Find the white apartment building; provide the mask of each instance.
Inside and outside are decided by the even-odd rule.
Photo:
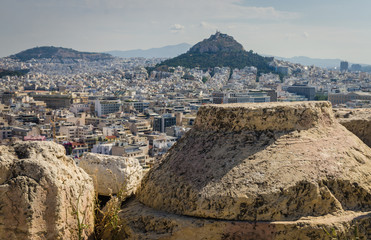
[[[61,135],[65,135],[68,139],[82,138],[86,138],[85,137],[92,134],[92,126],[61,126],[59,131]]]
[[[120,100],[96,100],[95,103],[95,110],[98,116],[106,115],[112,113],[118,112],[120,110],[121,104]]]
[[[91,151],[93,153],[108,155],[112,155],[112,147],[116,144],[114,143],[108,143],[104,144],[98,144],[94,145]]]

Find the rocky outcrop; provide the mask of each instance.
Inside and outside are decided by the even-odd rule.
[[[101,155],[103,154],[86,153],[81,159],[79,163],[79,167],[83,169],[92,177],[94,184],[96,192],[100,195],[110,196],[112,194],[117,194],[120,190],[125,192],[127,196],[135,192],[142,179],[143,173],[143,169],[137,159],[124,157]]]
[[[302,240],[355,239],[370,239],[371,233],[367,236],[367,231],[371,230],[371,222],[370,213],[356,212],[347,212],[346,214],[332,215],[327,215],[319,217],[308,217],[294,221],[278,221],[256,222],[229,220],[231,221],[190,217],[173,214],[147,207],[137,201],[128,201],[119,215],[122,227],[113,239],[130,239],[195,240],[216,240],[220,239],[227,240]],[[107,227],[106,236],[112,236],[112,229]]]
[[[370,147],[371,147],[371,109],[334,109],[335,116],[342,125],[346,127],[346,128],[357,136],[365,143]]]
[[[75,239],[92,237],[94,225],[94,187],[91,178],[82,169],[77,167],[71,158],[66,157],[64,147],[51,142],[23,142],[8,146],[0,146],[0,239]]]
[[[155,66],[158,71],[168,70],[168,67],[173,67],[182,66],[188,68],[192,68],[197,67],[207,69],[218,67],[228,67],[232,69],[237,68],[241,69],[247,66],[249,67],[253,66],[259,69],[259,72],[265,73],[274,72],[274,68],[271,67],[272,57],[264,57],[252,51],[245,51],[242,45],[239,43],[231,36],[217,32],[217,33],[191,47],[189,51],[176,57],[164,61]]]
[[[333,117],[330,106],[327,102],[314,103],[234,105],[217,105],[200,108],[194,128],[169,153],[160,167],[150,173],[143,183],[143,187],[139,194],[139,200],[146,205],[178,214],[228,220],[268,221],[275,220],[296,220],[304,216],[319,216],[344,210],[371,210],[371,178],[369,173],[371,169],[371,150],[351,133],[337,123]],[[167,183],[159,186],[159,182]]]
[[[367,238],[367,229],[362,226],[370,226],[371,202],[371,149],[336,121],[329,102],[298,102],[292,103],[240,104],[212,105],[200,107],[194,127],[167,154],[160,165],[149,172],[144,179],[136,199],[122,210],[127,220],[122,219],[123,228],[128,236],[133,239],[178,239],[176,236],[184,236],[179,239],[327,239],[333,228],[339,235],[348,236],[354,233],[356,228],[357,236]]]
[[[217,33],[213,35],[211,35],[209,39],[206,39],[198,43],[189,49],[188,53],[207,53],[226,52],[240,52],[244,51],[244,49],[242,45],[236,41],[233,37],[226,34],[223,34],[219,32],[215,32]]]

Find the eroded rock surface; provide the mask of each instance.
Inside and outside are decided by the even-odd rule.
[[[81,168],[77,167],[73,160],[67,157],[63,146],[50,142],[22,142],[9,146],[0,146],[0,239],[79,239],[78,229],[82,230],[80,236],[84,239],[92,237],[94,226],[94,187],[91,178]],[[80,224],[76,221],[79,215]]]
[[[370,147],[371,147],[371,109],[334,109],[335,117],[339,119],[337,120],[350,131],[360,138],[360,139]]]
[[[79,167],[83,169],[92,177],[94,184],[96,192],[100,195],[108,196],[112,194],[117,194],[120,190],[125,192],[128,196],[135,192],[140,183],[142,179],[143,173],[143,169],[137,159],[124,157],[103,155],[102,154],[86,153],[81,159],[79,163]]]
[[[336,215],[327,215],[319,217],[309,217],[293,221],[280,221],[252,222],[246,221],[205,219],[178,215],[150,208],[134,200],[127,202],[124,208],[120,213],[121,225],[120,231],[112,235],[112,228],[107,228],[105,235],[108,239],[136,239],[141,240],[145,239],[168,240],[216,240],[220,239],[227,240],[317,240],[342,239],[359,239],[366,240],[371,239],[371,212],[346,212]]]
[[[199,110],[194,128],[172,147],[161,163],[146,175],[135,199],[127,201],[120,214],[120,231],[111,236],[112,229],[106,229],[107,239],[285,239],[329,239],[333,238],[348,239],[371,239],[371,149],[339,123],[335,118],[329,102],[296,102],[291,103],[239,104],[202,106]]]
[[[329,102],[307,102],[305,103],[284,103],[225,105],[213,105],[200,108],[194,128],[170,150],[160,166],[149,173],[143,182],[138,198],[145,205],[176,214],[207,218],[230,220],[265,221],[297,220],[307,216],[321,216],[350,210],[355,211],[371,211],[371,149],[337,122],[333,116]]]

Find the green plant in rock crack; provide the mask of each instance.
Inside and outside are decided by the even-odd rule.
[[[125,233],[124,233],[120,223],[119,213],[121,209],[122,202],[129,196],[130,189],[126,189],[128,185],[126,181],[124,184],[119,184],[117,180],[117,175],[113,174],[111,170],[107,169],[107,170],[112,176],[116,184],[116,191],[118,188],[118,192],[116,194],[112,194],[112,190],[111,189],[110,200],[106,204],[102,210],[99,203],[98,196],[96,194],[96,209],[95,207],[96,215],[96,223],[95,230],[97,239],[103,239],[108,236],[104,236],[106,230],[109,230],[110,234],[110,238],[115,238],[120,234],[122,238]],[[126,178],[130,179],[131,174]]]
[[[78,239],[81,240],[82,240],[84,235],[83,234],[85,229],[90,228],[88,227],[90,226],[85,224],[85,219],[87,215],[88,207],[87,205],[85,208],[81,213],[80,204],[81,198],[85,191],[85,185],[80,187],[78,191],[78,195],[77,199],[76,204],[73,204],[71,199],[70,202],[72,209],[72,215],[74,215],[77,221],[77,229]]]

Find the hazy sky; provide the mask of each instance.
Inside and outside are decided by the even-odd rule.
[[[58,46],[71,48],[82,51],[97,51],[145,49],[186,42],[192,44],[207,38],[217,30],[231,35],[244,46],[245,50],[252,50],[259,53],[285,57],[304,56],[319,58],[338,58],[356,63],[364,63],[371,64],[371,0],[310,0],[306,1],[296,0],[0,0],[0,58],[36,46]]]

